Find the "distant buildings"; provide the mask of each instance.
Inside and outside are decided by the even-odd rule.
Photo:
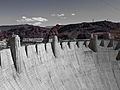
[[[32,43],[39,43],[43,41],[43,38],[23,38],[22,42],[29,43],[29,42]]]

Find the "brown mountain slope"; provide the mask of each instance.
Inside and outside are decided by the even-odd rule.
[[[12,33],[18,34],[21,38],[42,38],[40,37],[47,39],[54,35],[56,35],[61,39],[72,39],[79,38],[77,39],[86,38],[90,38],[90,33],[100,33],[104,34],[109,32],[113,34],[115,38],[119,38],[120,40],[120,23],[117,23],[109,21],[99,21],[97,22],[87,22],[75,24],[63,25],[58,25],[58,24],[55,26],[51,28],[35,26],[31,25],[21,25],[5,26],[0,26],[0,37],[1,41],[2,39],[11,37]]]

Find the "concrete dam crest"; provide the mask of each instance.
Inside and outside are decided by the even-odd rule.
[[[120,90],[120,66],[119,62],[120,58],[120,43],[119,41],[111,40],[98,40],[96,35],[90,40],[77,41],[76,43],[75,41],[71,42],[59,42],[56,35],[53,39],[53,43],[43,43],[34,45],[22,46],[20,44],[20,40],[19,36],[16,35],[11,38],[10,43],[11,41],[11,47],[0,51],[0,90]]]

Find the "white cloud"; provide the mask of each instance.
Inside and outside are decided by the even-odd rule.
[[[63,17],[66,15],[62,13],[63,14],[51,14],[51,16]]]
[[[37,22],[33,23],[33,25],[38,26],[42,24],[41,22]]]
[[[21,16],[23,17],[19,20],[17,20],[17,22],[22,23],[23,22],[27,22],[25,23],[30,22],[35,21],[30,18],[28,18],[24,16]]]
[[[56,14],[52,13],[54,14],[51,14],[51,16],[60,18],[61,19],[66,19],[70,17],[71,16],[75,16],[77,14],[73,13],[72,13],[66,16],[64,13],[60,13]]]
[[[24,16],[21,17],[24,19],[26,19],[26,17]]]
[[[60,14],[51,14],[51,16],[60,18],[61,19],[66,19],[68,17],[64,16],[66,15],[62,13]]]
[[[70,15],[74,16],[77,14],[73,13]]]
[[[64,14],[57,14],[58,17],[62,17],[66,15]]]
[[[29,18],[25,16],[22,16],[22,18],[18,20],[15,20],[19,23],[22,24],[26,24],[39,25],[43,23],[44,22],[48,21],[48,19],[41,17],[33,17]]]
[[[48,21],[46,18],[38,17],[32,17],[32,20],[41,22],[45,22]]]

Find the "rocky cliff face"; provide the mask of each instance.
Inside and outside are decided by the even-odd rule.
[[[44,43],[36,45],[22,46],[19,45],[19,38],[15,39],[15,37],[13,37],[15,42],[16,42],[11,49],[13,48],[14,52],[11,53],[10,49],[7,49],[0,51],[0,82],[0,90],[120,90],[120,67],[119,63],[120,62],[116,60],[116,56],[118,60],[120,60],[119,55],[119,47],[115,50],[114,50],[118,44],[118,41],[114,41],[111,45],[111,40],[102,40],[102,43],[101,41],[96,39],[95,42],[92,39],[84,42],[85,41],[69,42],[58,42],[57,38],[55,37],[53,41],[55,42],[53,43],[48,43],[44,44]],[[92,51],[94,47],[91,47],[91,45],[96,46],[97,51]],[[111,47],[108,47],[110,43]],[[17,58],[13,59],[13,56]]]

